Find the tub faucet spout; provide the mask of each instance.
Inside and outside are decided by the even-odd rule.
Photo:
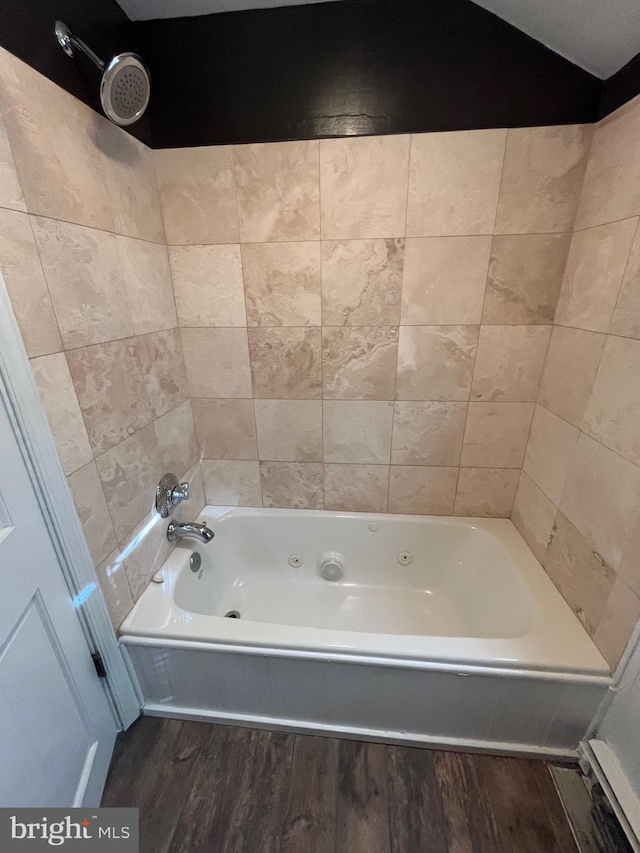
[[[167,530],[167,540],[174,541],[184,538],[192,538],[206,544],[212,540],[215,535],[207,525],[203,523],[193,522],[179,522],[173,521],[169,523]]]

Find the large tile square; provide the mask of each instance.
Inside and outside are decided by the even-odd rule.
[[[358,326],[381,325],[394,325],[399,324],[404,254],[404,241],[395,239],[322,242],[322,322],[326,326],[354,325]]]
[[[406,325],[480,324],[482,314],[491,245],[491,237],[476,236],[466,237],[453,237],[410,238],[405,241],[405,251],[402,296],[401,323]]]
[[[241,258],[239,244],[172,246],[169,251],[177,311],[180,327],[246,327],[246,319]]]
[[[94,454],[101,454],[148,424],[153,418],[144,381],[135,339],[125,339],[73,350],[67,353],[67,360]]]
[[[524,456],[535,404],[522,402],[498,402],[494,403],[472,402],[469,406],[461,460],[461,464],[466,467],[511,468],[521,468]]]
[[[234,171],[237,195],[240,242],[265,242],[318,240],[320,235],[319,182],[319,141],[314,140],[233,146]]]
[[[325,399],[351,399],[390,400],[394,398],[398,344],[398,328],[377,326],[357,327],[326,327],[322,328],[323,348],[323,394]]]
[[[517,326],[497,325],[482,325],[480,331],[470,400],[483,401],[510,401],[535,402],[537,396],[551,334],[552,326],[521,325]]]
[[[321,462],[323,450],[322,445],[322,402],[318,400],[254,400],[259,459],[269,461],[312,462]]]
[[[332,463],[365,463],[388,464],[390,460],[391,440],[393,413],[393,403],[387,402],[359,401],[355,402],[341,401],[323,401],[324,462]]]
[[[233,398],[252,398],[251,372],[249,362],[249,351],[246,328],[182,328],[181,337],[189,389],[192,397]]]
[[[248,326],[319,326],[321,322],[321,276],[320,243],[316,242],[266,243],[246,244],[242,245],[242,265],[247,312]]]
[[[469,399],[479,328],[475,326],[446,326],[412,327],[404,326],[400,328],[396,398],[402,400],[424,400],[465,401]]]
[[[468,407],[467,403],[427,402],[395,402],[391,459],[392,464],[454,466],[459,465]]]
[[[322,140],[320,144],[320,162],[322,213],[322,238],[326,240],[362,238],[403,237],[405,233],[410,137],[405,136],[384,136]]]
[[[321,332],[320,328],[281,327],[279,328],[253,328],[248,330],[250,355],[254,397],[266,399],[320,399],[322,395],[322,355]]]
[[[195,244],[238,243],[239,237],[235,185],[233,171],[232,151],[230,146],[205,146],[201,147],[155,150],[154,154],[167,241],[168,245]]]
[[[424,236],[480,235],[493,233],[507,131],[494,129],[417,134],[412,135],[406,236]]]

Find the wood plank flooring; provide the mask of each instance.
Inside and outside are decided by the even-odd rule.
[[[576,853],[576,847],[547,766],[541,761],[429,750],[192,722],[143,717],[118,739],[102,803],[106,806],[139,806],[141,853]]]

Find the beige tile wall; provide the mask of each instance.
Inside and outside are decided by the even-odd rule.
[[[509,516],[517,487],[566,262],[590,138],[588,127],[562,127],[358,138],[156,151],[155,156],[183,347],[207,498],[210,503],[441,514]]]
[[[640,616],[640,231],[640,101],[638,97],[599,124],[595,130],[550,343],[512,519],[610,664],[615,667]]]
[[[151,509],[151,493],[162,470],[188,475],[196,495],[183,513],[194,515],[206,499],[209,503],[469,515],[510,515],[609,661],[615,664],[640,614],[640,448],[637,425],[640,378],[640,237],[635,234],[640,208],[640,104],[625,107],[597,128],[587,163],[592,130],[582,127],[536,128],[159,151],[154,154],[4,51],[0,55],[0,262],[114,624],[118,624],[169,550]]]
[[[171,548],[152,506],[157,480],[166,469],[188,477],[195,495],[184,513],[198,513],[204,498],[153,159],[152,152],[8,53],[0,49],[0,263],[69,484],[114,624],[118,625]]]

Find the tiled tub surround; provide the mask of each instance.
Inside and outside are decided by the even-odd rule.
[[[437,514],[509,516],[513,505],[560,290],[590,139],[589,128],[575,127],[494,130],[155,151],[155,157],[186,368],[207,499],[210,504]]]
[[[640,616],[640,231],[640,99],[636,99],[604,120],[595,130],[562,287],[512,519],[612,667],[616,665]]]
[[[0,263],[95,566],[114,624],[119,624],[170,550],[161,524],[155,523],[151,507],[155,486],[163,471],[172,470],[189,478],[195,496],[183,512],[198,515],[204,499],[160,207],[152,152],[8,53],[0,52]]]
[[[640,199],[638,103],[625,107],[598,127],[590,154],[591,129],[578,126],[466,132],[160,151],[153,153],[4,51],[0,55],[0,263],[114,622],[118,624],[168,550],[162,525],[154,524],[149,499],[161,471],[189,472],[195,495],[182,512],[193,516],[207,503],[425,513],[509,516],[517,490],[513,520],[610,662],[614,665],[640,613],[640,497],[637,426],[640,329],[640,239],[635,236]]]

